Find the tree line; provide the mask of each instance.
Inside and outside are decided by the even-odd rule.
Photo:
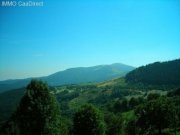
[[[134,98],[133,96],[130,100],[125,99],[117,100],[113,105],[113,111],[102,110],[95,106],[91,104],[87,104],[83,105],[73,114],[72,121],[69,121],[61,116],[61,111],[58,103],[54,95],[50,92],[47,84],[41,81],[36,80],[32,80],[28,85],[25,93],[20,102],[18,107],[9,120],[1,127],[0,132],[1,135],[118,135],[122,134],[131,135],[145,135],[143,134],[152,135],[159,135],[167,133],[176,133],[180,128],[180,95],[177,95],[180,93],[180,89],[170,92],[165,96],[161,96],[157,94],[149,94],[146,100],[141,97]]]

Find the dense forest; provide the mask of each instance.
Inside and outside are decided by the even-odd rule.
[[[54,87],[50,87],[44,82],[37,80],[33,80],[28,84],[26,88],[18,89],[6,92],[0,94],[0,134],[3,135],[176,135],[180,135],[180,90],[179,83],[163,83],[170,81],[171,75],[166,78],[159,79],[159,82],[155,84],[151,83],[147,84],[142,82],[130,81],[126,78],[137,72],[139,76],[143,73],[144,79],[148,73],[151,74],[154,72],[154,80],[157,80],[158,74],[160,72],[152,71],[157,63],[154,63],[143,67],[143,72],[139,72],[142,67],[138,68],[131,72],[124,78],[119,78],[99,83],[95,83],[64,85]],[[163,65],[162,69],[163,73],[170,72],[169,68],[164,68],[168,65],[178,65],[179,60],[162,63],[158,63],[159,68]],[[172,71],[177,73],[174,77],[174,80],[178,80],[179,69]]]
[[[175,60],[166,62],[155,62],[155,63],[140,67],[132,71],[126,75],[126,78],[127,82],[132,83],[141,83],[145,84],[162,85],[179,85],[180,83],[180,59]]]

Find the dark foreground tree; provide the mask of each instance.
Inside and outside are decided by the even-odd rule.
[[[177,114],[173,112],[176,112],[176,109],[172,100],[165,97],[158,98],[160,99],[150,101],[145,104],[138,107],[135,111],[135,113],[137,117],[137,121],[136,125],[140,128],[140,134],[155,134],[156,130],[157,131],[159,132],[156,134],[160,135],[162,134],[162,130],[165,128],[170,128],[171,125],[174,125],[174,122],[177,116]]]
[[[114,104],[113,109],[114,107],[114,112],[116,113],[123,112],[127,111],[129,108],[128,104],[128,100],[125,98],[121,100],[117,100]]]
[[[42,82],[43,81],[32,80],[28,86],[27,85],[27,90],[20,103],[19,106],[9,122],[6,125],[4,130],[4,134],[8,134],[9,131],[11,133],[9,134],[18,135],[58,135],[62,133],[60,128],[64,126],[61,123],[60,112],[58,104],[56,100],[52,94],[50,94],[47,84]]]
[[[160,95],[159,93],[150,93],[149,95],[148,93],[147,99],[148,101],[157,99],[161,96]]]
[[[136,135],[137,133],[136,129],[137,131],[136,126],[136,120],[134,119],[130,119],[132,120],[129,120],[125,128],[125,134],[128,135]]]
[[[73,129],[73,134],[76,135],[104,135],[105,131],[105,127],[102,115],[94,106],[90,105],[85,105],[81,107],[79,111],[75,113],[74,119],[73,122],[74,122]]]
[[[116,114],[110,113],[105,116],[106,128],[107,126],[106,131],[106,135],[120,135],[122,134],[123,120],[122,115],[120,113],[115,115]]]

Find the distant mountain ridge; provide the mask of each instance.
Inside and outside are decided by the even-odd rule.
[[[109,80],[120,77],[125,76],[126,74],[134,69],[134,67],[119,63],[114,63],[116,64],[106,65],[101,65],[90,67],[84,67],[70,68],[63,71],[60,71],[55,73],[48,76],[42,77],[38,77],[35,79],[40,79],[47,82],[50,86],[56,86],[66,84],[77,84],[81,83],[98,82]],[[6,91],[8,90],[21,88],[26,86],[32,78],[28,78],[24,79],[18,79],[10,80],[0,81],[0,92]]]

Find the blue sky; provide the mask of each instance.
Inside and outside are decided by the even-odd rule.
[[[60,0],[58,1],[44,0],[44,7],[0,7],[0,80],[8,79],[32,77],[48,75],[52,73],[72,67],[76,67],[83,66],[83,67],[103,64],[120,63],[131,65],[136,67],[157,61],[165,61],[180,58],[180,1],[178,0],[126,0],[75,0]]]

